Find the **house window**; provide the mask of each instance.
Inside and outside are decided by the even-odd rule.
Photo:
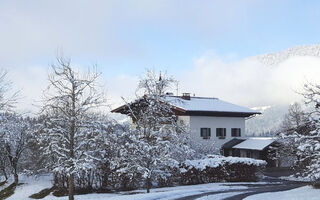
[[[246,157],[251,158],[252,158],[252,152],[249,150],[247,150],[246,153]]]
[[[200,133],[201,137],[204,139],[210,139],[211,133],[211,128],[201,128]]]
[[[231,136],[234,137],[241,137],[241,128],[232,128],[231,131]]]
[[[226,136],[226,128],[217,128],[216,131],[216,137],[219,137],[219,139],[224,139]]]

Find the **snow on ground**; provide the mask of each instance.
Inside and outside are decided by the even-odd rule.
[[[210,192],[221,191],[221,192],[232,189],[245,189],[249,188],[241,184],[269,184],[265,182],[253,182],[249,183],[245,183],[214,183],[194,185],[187,186],[183,186],[160,188],[152,189],[151,193],[147,194],[145,190],[137,190],[128,192],[124,192],[105,194],[98,194],[76,195],[76,200],[106,200],[104,199],[113,200],[147,200],[164,199],[168,200],[192,195],[196,195],[205,193]],[[29,196],[42,190],[46,188],[50,188],[52,185],[52,175],[42,175],[38,177],[32,176],[26,176],[20,175],[20,182],[24,184],[17,187],[14,194],[7,200],[30,200]],[[307,198],[315,196],[320,197],[320,190],[316,190],[309,187],[302,187],[291,191],[297,191],[293,193],[303,193],[307,195],[306,199],[311,200],[318,198]],[[214,194],[198,198],[198,200],[214,199],[216,200],[225,198],[242,193],[240,192],[225,192],[227,193]],[[285,196],[288,195],[292,195],[288,192],[266,193],[267,195],[272,197],[271,200],[278,199],[292,199],[291,196]],[[54,197],[52,194],[43,199],[46,200],[67,200],[69,197]],[[269,200],[264,196],[260,197],[259,195],[255,195],[253,199],[248,200],[264,199]],[[294,195],[294,197],[299,197],[298,195]]]
[[[19,183],[24,183],[21,185],[17,186],[15,191],[13,195],[8,198],[7,200],[17,200],[30,199],[29,196],[35,193],[37,193],[46,188],[48,188],[52,187],[52,181],[51,183],[52,177],[52,175],[43,175],[36,177],[37,176],[32,176],[20,175],[19,178]]]
[[[308,182],[313,181],[309,178],[305,177],[296,177],[292,175],[290,176],[283,176],[279,177],[279,179],[291,181],[295,181]]]
[[[273,200],[277,199],[286,200],[319,200],[320,198],[320,189],[315,189],[310,186],[305,186],[296,189],[280,192],[268,193],[264,193],[251,196],[250,196],[244,199],[247,200]]]
[[[113,200],[147,200],[164,199],[168,200],[182,197],[191,195],[195,195],[207,192],[221,191],[231,189],[245,189],[248,187],[242,186],[231,186],[223,185],[226,183],[209,183],[211,184],[206,184],[186,186],[182,186],[162,188],[152,189],[150,194],[145,193],[145,190],[138,190],[130,192],[139,194],[130,194],[130,195],[125,192],[120,193],[116,194],[98,194],[76,195],[75,199],[79,200],[106,200],[104,199]],[[45,200],[67,200],[67,197],[60,197],[60,198],[50,195],[45,198]]]
[[[243,183],[214,183],[184,186],[171,187],[151,189],[151,193],[147,194],[145,190],[136,190],[128,192],[124,192],[105,194],[98,194],[76,195],[76,200],[103,200],[107,199],[114,200],[147,200],[164,199],[168,200],[187,196],[200,194],[208,192],[225,191],[231,189],[245,189],[249,188],[241,184],[269,184],[265,182],[257,182]],[[37,177],[31,176],[20,175],[20,183],[24,183],[16,188],[15,192],[12,196],[7,199],[12,200],[30,200],[29,196],[35,193],[37,193],[46,188],[50,188],[52,185],[52,175],[42,175]],[[221,193],[223,194],[210,195],[206,197],[209,199],[214,196],[214,199],[221,199],[227,197],[226,195],[232,195],[232,193]],[[48,200],[67,200],[69,197],[54,197],[52,194],[43,199]],[[10,178],[8,185],[13,182]]]

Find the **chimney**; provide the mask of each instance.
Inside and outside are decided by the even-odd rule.
[[[191,96],[190,98],[190,93],[183,93],[182,95],[182,99],[189,100],[190,100]]]

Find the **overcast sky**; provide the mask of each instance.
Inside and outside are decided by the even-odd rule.
[[[269,0],[265,1],[256,0],[228,1],[198,0],[200,1],[176,0],[105,1],[85,0],[26,1],[2,0],[0,4],[0,67],[9,70],[9,77],[17,89],[21,89],[23,98],[18,107],[22,109],[35,110],[32,104],[39,99],[42,90],[46,85],[46,78],[49,64],[53,62],[58,50],[62,50],[66,56],[71,57],[75,65],[85,68],[94,64],[98,64],[98,69],[103,73],[101,80],[106,86],[108,97],[113,105],[119,104],[120,96],[128,97],[133,96],[138,77],[148,68],[165,71],[175,76],[180,82],[181,92],[189,92],[204,96],[213,96],[246,106],[254,106],[293,102],[298,96],[293,92],[307,79],[316,79],[320,62],[318,58],[308,57],[291,58],[274,66],[265,66],[252,57],[262,54],[280,51],[298,45],[320,44],[320,30],[319,17],[320,1]]]

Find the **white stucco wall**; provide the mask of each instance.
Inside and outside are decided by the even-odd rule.
[[[221,117],[201,116],[179,116],[178,120],[182,120],[187,124],[189,124],[190,132],[191,136],[190,137],[193,142],[205,147],[206,146],[210,146],[214,145],[216,148],[220,149],[223,144],[235,137],[231,137],[231,128],[241,128],[241,136],[243,137],[245,134],[245,118],[237,117]],[[203,128],[211,128],[211,135],[210,139],[203,139],[200,135],[200,129]],[[219,139],[216,135],[216,128],[226,128],[226,138],[224,139]]]

